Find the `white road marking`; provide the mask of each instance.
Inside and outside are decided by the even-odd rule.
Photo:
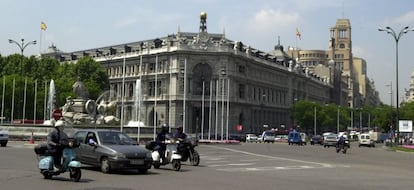
[[[294,162],[309,164],[319,165],[323,167],[330,167],[331,165],[332,164],[317,162],[307,161],[303,160],[293,159],[281,157],[271,156],[259,154],[243,151],[227,148],[223,147],[211,146],[205,146],[208,147],[218,149],[220,149],[235,152],[245,154],[260,157],[267,158],[277,160],[282,160]]]
[[[260,167],[242,168],[221,168],[215,169],[219,171],[234,172],[240,172],[259,171],[267,171],[286,170],[291,170],[306,169],[310,169],[329,168],[348,167],[350,166],[342,165],[325,165],[315,166],[317,165],[312,166],[306,165],[302,165],[304,166],[286,166],[280,167],[282,166],[274,167]]]

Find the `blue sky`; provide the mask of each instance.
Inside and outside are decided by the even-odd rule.
[[[383,102],[389,105],[390,101],[390,87],[384,86],[392,82],[395,96],[396,77],[395,50],[395,41],[392,36],[377,30],[381,26],[389,26],[399,31],[405,26],[414,27],[414,1],[406,0],[272,0],[119,0],[0,0],[0,15],[2,27],[0,31],[0,54],[4,56],[20,52],[16,45],[7,43],[9,38],[18,41],[23,37],[26,41],[33,40],[38,40],[37,46],[28,46],[23,53],[27,56],[37,54],[53,43],[60,49],[67,52],[131,42],[162,37],[170,34],[177,33],[179,27],[181,32],[198,32],[200,12],[208,12],[207,29],[209,33],[226,33],[226,37],[235,41],[241,41],[245,44],[264,51],[271,51],[277,43],[278,35],[284,47],[297,46],[302,49],[327,50],[329,38],[329,28],[335,25],[337,18],[350,18],[352,30],[353,55],[366,60],[368,77],[375,81],[375,85]],[[410,75],[414,70],[414,65],[409,58],[414,48],[414,32],[403,35],[399,42],[399,93],[401,97],[404,88],[409,89]],[[297,41],[295,35],[297,27],[302,35],[302,40]],[[40,24],[43,20],[47,26],[46,31],[40,31]]]

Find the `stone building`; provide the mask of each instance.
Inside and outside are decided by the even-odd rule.
[[[351,25],[349,19],[338,19],[335,25],[330,28],[330,36],[328,50],[302,50],[298,48],[289,48],[288,54],[295,58],[304,65],[308,66],[310,71],[320,76],[328,79],[333,86],[331,93],[331,97],[332,103],[353,108],[358,108],[364,105],[368,105],[375,106],[381,104],[380,98],[373,81],[368,78],[367,71],[366,61],[361,58],[354,57],[352,53],[352,40]]]
[[[213,34],[207,32],[207,15],[203,12],[200,17],[199,32],[191,33],[178,31],[177,33],[160,38],[66,53],[61,55],[61,61],[74,61],[83,56],[90,56],[107,68],[113,98],[118,100],[118,115],[124,125],[129,121],[139,119],[148,128],[155,128],[163,123],[169,123],[171,127],[182,126],[186,132],[201,135],[205,138],[227,138],[234,134],[255,132],[259,133],[267,129],[283,127],[291,127],[295,124],[290,113],[290,108],[295,101],[304,100],[314,101],[323,104],[330,102],[332,85],[326,80],[314,74],[286,54],[279,43],[272,52],[266,53],[237,41],[233,41],[226,38],[225,34]],[[142,97],[140,106],[136,105],[137,96]],[[243,126],[242,131],[235,129],[239,125]],[[135,111],[136,107],[140,107],[139,111]]]

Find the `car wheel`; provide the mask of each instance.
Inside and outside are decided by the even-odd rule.
[[[2,143],[1,146],[2,147],[6,147],[6,143]]]
[[[105,157],[101,159],[101,171],[104,173],[110,173],[111,167],[110,169],[110,164],[108,158]]]

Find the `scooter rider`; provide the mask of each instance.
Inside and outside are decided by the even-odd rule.
[[[176,129],[176,133],[174,135],[174,139],[178,140],[179,141],[184,141],[187,137],[187,135],[183,132],[183,128],[184,127],[180,126]]]
[[[61,168],[61,160],[63,149],[61,145],[62,141],[64,141],[68,139],[68,138],[67,134],[63,131],[64,124],[65,125],[63,120],[58,120],[54,125],[54,129],[48,134],[47,139],[48,150],[51,155],[52,156],[54,161],[55,166],[59,171]]]
[[[166,145],[165,140],[166,142],[166,135],[168,135],[169,131],[169,125],[165,123],[166,124],[162,124],[161,129],[161,130],[157,135],[156,139],[157,149],[163,162],[165,162],[165,157]]]
[[[341,135],[338,140],[337,143],[338,145],[343,144],[345,145],[345,141],[346,139],[344,135]]]

